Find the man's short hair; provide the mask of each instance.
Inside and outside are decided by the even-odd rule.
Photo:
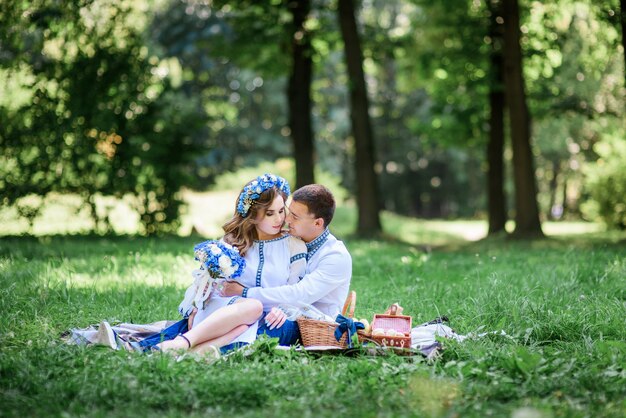
[[[292,196],[293,201],[304,204],[307,206],[309,213],[311,213],[317,218],[323,218],[325,228],[330,224],[333,218],[336,206],[334,197],[329,189],[322,185],[318,184],[310,184],[302,187],[296,190]]]

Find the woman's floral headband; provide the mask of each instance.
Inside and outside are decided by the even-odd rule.
[[[272,174],[266,173],[258,177],[247,185],[244,188],[239,197],[236,211],[244,217],[246,217],[253,202],[259,198],[262,193],[271,188],[276,187],[288,196],[290,195],[290,188],[288,182],[282,177]]]

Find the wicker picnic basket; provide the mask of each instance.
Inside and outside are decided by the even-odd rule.
[[[398,304],[391,305],[390,314],[375,314],[372,323],[372,334],[368,336],[370,340],[382,346],[401,348],[411,348],[411,339],[412,317],[404,315],[399,315],[397,311]],[[376,335],[374,330],[382,330],[387,334],[381,335]],[[391,330],[394,330],[392,337],[387,333]]]
[[[301,317],[296,320],[300,330],[302,345],[306,347],[313,346],[338,346],[343,348],[347,347],[347,333],[344,333],[339,341],[335,338],[334,332],[338,325],[337,323],[318,320],[304,317]],[[356,301],[356,291],[350,291],[342,310],[342,315],[346,317],[353,318]]]

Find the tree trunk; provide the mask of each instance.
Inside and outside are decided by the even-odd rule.
[[[490,126],[489,141],[487,145],[487,156],[488,170],[487,177],[488,189],[488,236],[504,231],[507,218],[506,211],[506,202],[504,190],[504,162],[503,155],[505,138],[504,125],[504,117],[505,97],[503,88],[504,78],[504,68],[502,52],[502,25],[497,22],[497,18],[501,16],[501,7],[495,4],[491,11],[491,33],[493,49],[491,53],[491,67],[493,78],[490,87],[489,97],[490,109]]]
[[[310,0],[295,0],[288,3],[288,8],[292,15],[291,40],[292,66],[288,86],[289,125],[294,146],[294,155],[296,170],[296,187],[301,187],[305,185],[314,183],[314,147],[311,116],[312,53],[311,40],[304,27],[310,8]]]
[[[531,148],[530,127],[530,118],[525,95],[520,38],[519,9],[518,0],[503,0],[504,24],[504,43],[505,89],[510,118],[510,124],[513,155],[513,166],[515,190],[515,206],[516,210],[514,235],[519,236],[537,237],[543,236],[539,215],[537,200],[537,190],[533,159]]]
[[[563,210],[562,208],[563,213],[562,217],[564,220],[566,215],[569,210],[569,205],[567,193],[568,185],[567,177],[564,171],[563,176],[563,181],[562,200],[562,204]]]
[[[492,87],[489,97],[490,105],[490,128],[489,141],[487,147],[487,151],[488,171],[487,175],[488,187],[488,235],[495,234],[504,231],[507,218],[506,211],[506,202],[504,190],[504,161],[503,157],[504,145],[504,92],[498,91]]]
[[[344,43],[345,55],[349,77],[350,105],[350,112],[352,131],[354,137],[356,153],[355,157],[356,165],[358,217],[357,235],[373,235],[381,232],[381,226],[379,212],[377,179],[374,170],[374,140],[368,111],[369,107],[364,74],[362,64],[363,60],[361,47],[357,29],[353,0],[339,0],[338,6],[340,27]]]
[[[624,72],[625,82],[624,86],[626,89],[626,0],[620,0],[620,11],[621,33],[621,40],[623,49],[624,63],[625,67],[624,68]]]

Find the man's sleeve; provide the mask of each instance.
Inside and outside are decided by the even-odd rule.
[[[352,272],[352,264],[350,255],[346,252],[334,251],[323,256],[316,269],[312,272],[304,276],[302,280],[296,284],[269,288],[254,287],[249,289],[246,297],[260,300],[263,304],[265,310],[282,303],[291,304],[301,303],[310,304],[316,302],[344,283],[350,281]]]

